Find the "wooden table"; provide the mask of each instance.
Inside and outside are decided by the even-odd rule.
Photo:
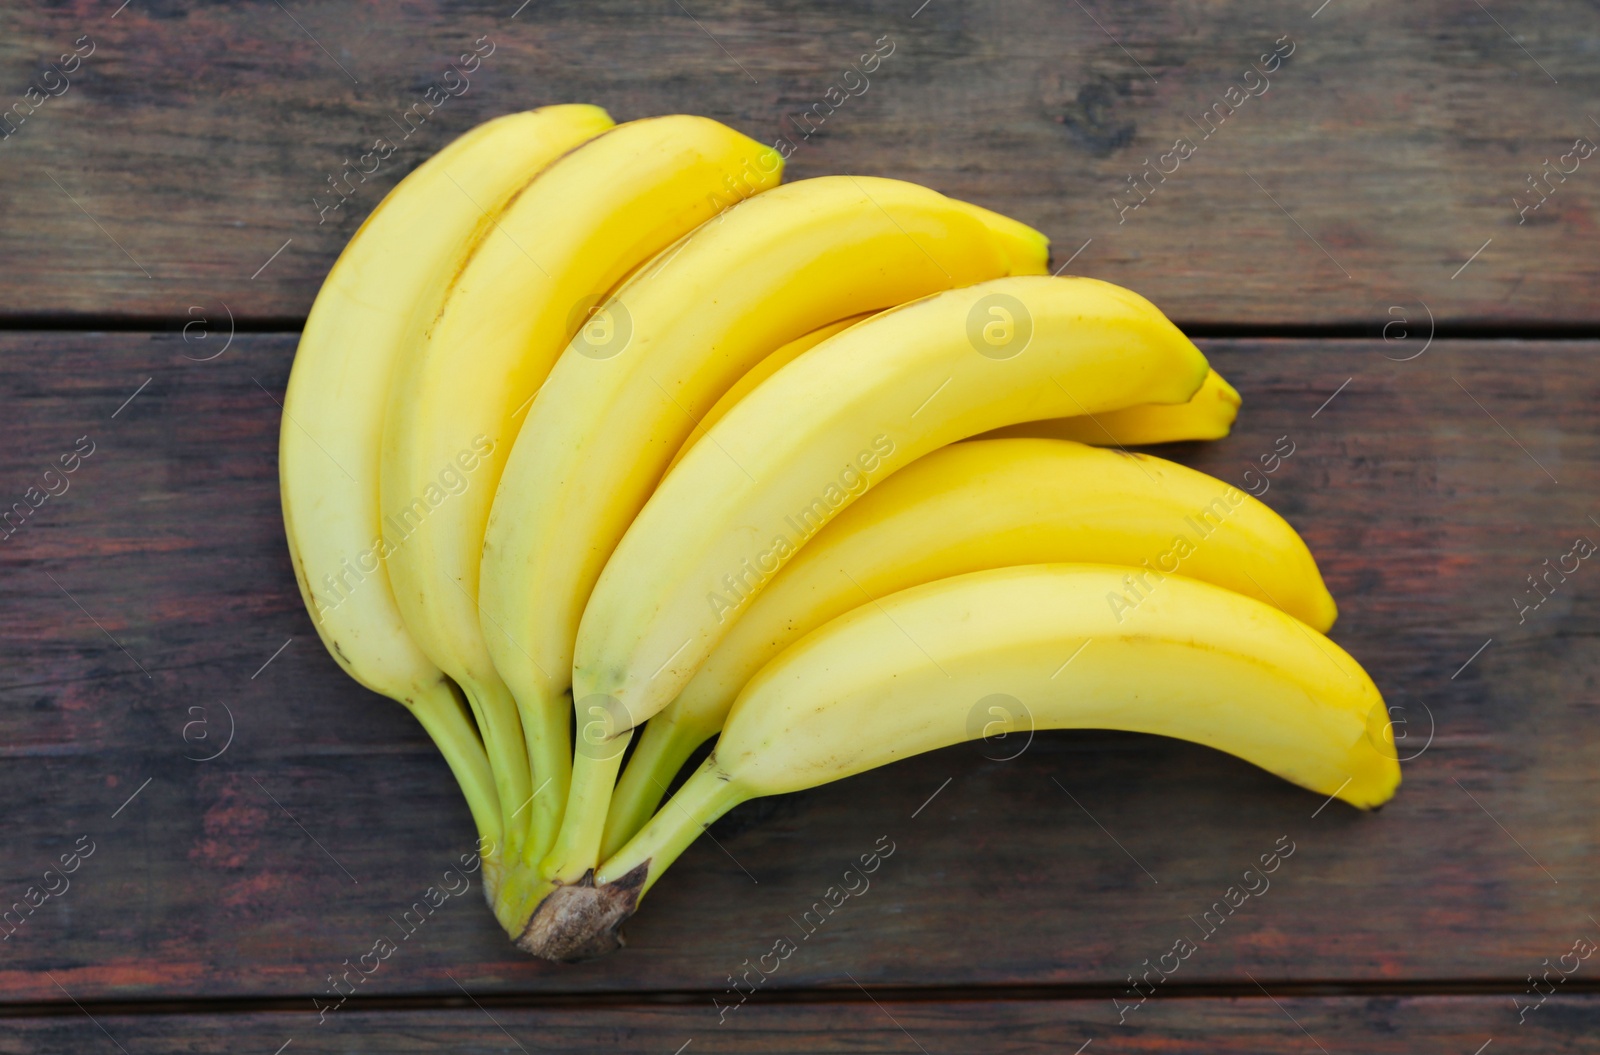
[[[9,505],[74,450],[78,470],[0,546],[0,902],[19,900],[63,854],[89,850],[63,889],[0,944],[0,1052],[1068,1052],[1593,1052],[1600,1021],[1600,960],[1569,955],[1600,938],[1598,571],[1584,565],[1532,611],[1527,579],[1600,530],[1598,159],[1594,10],[1570,0],[1298,3],[784,2],[227,3],[80,0],[0,12],[0,94],[15,131],[0,142],[0,467]],[[293,586],[278,514],[274,443],[298,327],[333,257],[378,198],[431,151],[490,115],[564,99],[598,102],[620,119],[682,109],[796,143],[790,174],[869,173],[906,177],[1021,217],[1054,238],[1056,264],[1138,288],[1189,329],[1246,400],[1232,437],[1162,453],[1234,481],[1284,435],[1295,445],[1263,498],[1305,533],[1343,610],[1334,637],[1365,663],[1393,706],[1406,780],[1391,806],[1363,817],[1201,747],[1133,735],[1049,734],[1006,763],[957,747],[812,792],[741,807],[687,854],[627,929],[627,950],[576,968],[531,961],[508,946],[474,891],[451,899],[337,1012],[320,1016],[312,1001],[470,846],[470,819],[446,770],[404,711],[350,683],[322,651]],[[881,836],[896,848],[872,881],[738,1007],[730,982]],[[486,38],[494,53],[338,210],[325,179],[385,135],[462,51]],[[1206,938],[1193,922],[1281,838],[1294,847],[1270,885]],[[892,43],[892,55],[818,127],[815,106],[863,52]],[[1181,937],[1200,949],[1142,999],[1129,985]]]

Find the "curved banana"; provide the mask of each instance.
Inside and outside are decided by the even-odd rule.
[[[524,411],[592,305],[628,272],[736,199],[776,183],[783,164],[772,150],[708,118],[673,116],[631,122],[594,139],[554,163],[508,203],[453,281],[438,313],[392,384],[383,442],[381,486],[385,539],[395,549],[388,566],[405,624],[427,655],[461,685],[478,710],[490,752],[508,769],[522,755],[520,778],[500,788],[504,804],[521,825],[506,832],[512,846],[537,845],[556,824],[570,760],[562,705],[561,737],[533,736],[524,747],[523,723],[540,734],[554,725],[546,714],[518,715],[517,704],[496,673],[478,621],[479,565],[490,506]],[[543,783],[536,789],[529,779],[530,766]]]
[[[1064,728],[1125,730],[1180,738],[1226,751],[1300,786],[1367,810],[1392,798],[1401,777],[1385,704],[1366,672],[1336,644],[1275,608],[1213,585],[1173,575],[1120,623],[1105,599],[1126,590],[1127,567],[1058,564],[1005,568],[939,580],[858,608],[804,638],[767,665],[740,695],[713,754],[640,833],[598,871],[595,887],[564,890],[540,912],[549,921],[544,949],[555,958],[592,955],[614,946],[614,929],[677,856],[716,818],[746,799],[801,790],[927,751],[1004,731]]]
[[[617,290],[563,353],[524,423],[500,483],[483,548],[481,612],[496,667],[526,709],[550,714],[564,733],[570,720],[571,653],[585,601],[611,552],[682,442],[720,395],[776,348],[838,318],[1002,275],[1043,272],[1049,251],[1044,237],[1014,221],[901,180],[843,176],[807,180],[770,190],[732,208]],[[574,882],[597,864],[606,807],[626,740],[607,741],[611,715],[577,696],[580,734],[561,833],[541,868],[557,882]]]
[[[989,431],[977,438],[1047,438],[1069,440],[1092,445],[1124,447],[1187,441],[1210,441],[1228,436],[1242,401],[1237,390],[1213,369],[1188,403],[1174,405],[1144,404],[1091,416],[1082,415],[1025,422]],[[697,441],[738,402],[773,373],[814,346],[871,315],[858,315],[831,323],[774,351],[729,389],[701,419],[667,467],[669,473]]]
[[[497,847],[485,862],[499,862],[504,826],[495,781],[471,718],[463,709],[456,689],[406,632],[385,568],[379,509],[378,458],[389,385],[416,314],[432,316],[449,280],[483,229],[481,202],[495,210],[539,169],[612,124],[603,109],[572,104],[510,115],[484,123],[451,143],[402,180],[375,208],[331,269],[307,318],[284,398],[279,463],[285,529],[297,581],[316,630],[332,656],[358,683],[408,705],[432,734],[466,794],[480,835]]]
[[[663,473],[663,477],[672,470],[696,442],[700,439],[736,404],[768,377],[810,349],[858,322],[870,317],[872,313],[863,313],[834,321],[783,345],[762,359],[729,388],[702,416],[680,446]]]
[[[1142,403],[1185,403],[1200,386],[1209,368],[1201,352],[1147,300],[1119,287],[1088,278],[1014,277],[943,293],[881,313],[838,334],[780,370],[728,412],[660,485],[612,553],[583,614],[572,667],[575,697],[609,701],[618,734],[647,719],[671,701],[780,566],[857,495],[923,454],[959,439],[1018,421],[1103,412]]]
[[[1162,590],[1165,577],[1180,573],[1268,603],[1326,633],[1337,611],[1307,547],[1291,526],[1266,505],[1221,480],[1156,457],[1105,450],[1060,440],[1016,438],[962,442],[934,451],[894,475],[842,512],[772,578],[673,702],[648,722],[615,791],[601,857],[609,857],[648,820],[672,779],[695,749],[719,731],[739,691],[775,655],[824,623],[877,598],[934,580],[1004,566],[1069,562],[1124,565],[1132,570],[1114,605],[1123,620],[1133,619],[1145,595]]]
[[[1019,423],[985,433],[982,438],[1037,437],[1071,440],[1094,445],[1123,447],[1199,440],[1208,441],[1227,437],[1236,418],[1241,401],[1239,393],[1213,369],[1194,396],[1186,403],[1175,405],[1145,404],[1091,416],[1085,415]]]

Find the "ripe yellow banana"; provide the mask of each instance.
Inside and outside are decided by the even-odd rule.
[[[1185,403],[1200,386],[1209,368],[1201,352],[1147,300],[1119,287],[1087,278],[1016,277],[941,293],[874,316],[824,342],[773,375],[732,409],[662,482],[615,549],[584,610],[574,656],[574,695],[608,701],[618,734],[647,719],[669,703],[780,566],[838,512],[871,486],[925,453],[959,439],[1018,421],[1104,412],[1142,403]]]
[[[670,473],[691,447],[700,439],[736,404],[768,377],[811,348],[868,317],[871,313],[852,316],[830,323],[785,344],[762,359],[727,390],[710,409],[705,412],[683,442],[662,475]]]
[[[739,197],[775,184],[783,164],[772,150],[718,123],[699,117],[673,116],[630,122],[594,139],[555,162],[506,205],[453,281],[440,309],[393,382],[383,439],[381,491],[386,541],[397,548],[388,565],[404,623],[427,654],[460,684],[485,720],[484,737],[492,753],[524,755],[520,782],[500,789],[519,825],[506,833],[513,847],[545,841],[557,822],[570,759],[563,704],[559,738],[535,735],[524,746],[523,725],[540,734],[556,726],[545,713],[518,716],[517,703],[496,673],[479,624],[479,565],[491,502],[526,408],[592,305],[627,273]]]
[[[483,227],[483,208],[496,209],[543,166],[612,125],[604,110],[575,104],[510,115],[483,124],[451,143],[400,182],[366,220],[330,271],[306,322],[285,395],[279,458],[284,524],[297,581],[316,630],[337,662],[360,683],[407,705],[432,734],[466,794],[479,834],[496,848],[485,856],[487,884],[496,885],[504,825],[495,780],[473,724],[452,684],[406,631],[387,576],[379,508],[379,451],[389,385],[416,315],[430,318],[443,298],[444,288]]]
[[[497,668],[526,711],[546,713],[566,731],[572,650],[585,601],[606,560],[681,444],[718,397],[776,348],[838,318],[999,276],[1045,270],[1047,240],[1022,224],[911,183],[848,175],[802,181],[768,191],[729,210],[620,288],[573,339],[530,409],[502,478],[484,544],[480,580],[485,634]],[[625,741],[612,739],[611,714],[578,696],[579,741],[560,835],[542,867],[555,882],[574,882],[597,864],[605,812]]]
[[[1101,414],[1025,422],[990,431],[979,438],[1033,437],[1063,439],[1099,446],[1123,447],[1184,441],[1215,440],[1228,436],[1241,402],[1238,392],[1213,369],[1189,402],[1176,405],[1146,404]],[[870,316],[858,315],[831,323],[779,348],[749,371],[707,411],[668,466],[669,473],[697,441],[738,402],[773,373],[818,344]]]
[[[1102,414],[1086,415],[1027,422],[1006,426],[984,434],[984,438],[1039,437],[1073,440],[1094,445],[1123,447],[1184,441],[1221,439],[1229,434],[1241,402],[1239,394],[1220,374],[1212,370],[1194,396],[1186,403],[1175,405],[1144,404]]]
[[[1126,622],[1171,573],[1206,581],[1279,608],[1326,633],[1337,612],[1310,552],[1291,526],[1264,504],[1220,480],[1156,457],[1099,449],[1061,440],[1016,438],[958,442],[919,459],[872,490],[838,516],[777,573],[672,703],[649,721],[615,791],[601,857],[608,858],[647,821],[675,775],[695,749],[720,730],[739,691],[773,657],[817,627],[877,598],[935,580],[997,567],[1055,563],[1115,564],[1132,569],[1111,607]]]
[[[564,889],[543,906],[545,951],[554,958],[584,957],[613,947],[615,926],[705,826],[743,800],[813,787],[922,752],[999,733],[1058,728],[1115,729],[1180,738],[1226,751],[1312,791],[1370,810],[1391,798],[1401,777],[1385,705],[1371,679],[1340,647],[1284,612],[1229,590],[1178,576],[1169,577],[1133,614],[1119,622],[1104,598],[1125,590],[1126,567],[1058,564],[1004,568],[935,581],[860,607],[802,639],[765,667],[741,694],[712,755],[643,830],[597,872],[594,887]]]

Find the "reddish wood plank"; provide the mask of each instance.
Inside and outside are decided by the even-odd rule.
[[[189,321],[189,308],[242,317],[301,318],[340,246],[383,193],[440,144],[487,117],[550,101],[597,101],[623,119],[672,111],[707,113],[765,139],[791,141],[794,178],[840,171],[903,176],[1014,214],[1049,233],[1076,270],[1139,287],[1179,319],[1200,322],[1383,324],[1388,306],[1422,299],[1439,319],[1595,324],[1596,164],[1570,152],[1579,137],[1600,144],[1588,107],[1600,87],[1593,13],[1575,0],[1542,0],[1494,15],[1471,0],[1392,5],[1159,2],[1068,4],[1025,2],[753,5],[723,0],[684,5],[605,2],[214,4],[77,0],[7,12],[0,40],[0,104],[22,123],[0,143],[0,315],[81,314]],[[451,63],[492,47],[462,84]],[[84,54],[65,76],[49,67],[77,44]],[[861,55],[884,52],[863,79]]]
[[[1396,1055],[1418,1052],[1535,1051],[1554,1054],[1588,1052],[1600,1023],[1600,998],[1553,996],[1521,1024],[1507,997],[1270,997],[1171,1000],[1152,1004],[1122,1026],[1107,1001],[907,1001],[867,999],[859,991],[851,1003],[748,1005],[719,1025],[716,1012],[700,1002],[675,1007],[544,1010],[465,1006],[453,1011],[364,1013],[346,1010],[319,1024],[313,1014],[95,1016],[104,1032],[82,1014],[8,1020],[0,1036],[2,1055],[109,1050],[108,1035],[130,1052],[158,1050],[189,1055],[247,1050],[270,1052],[288,1040],[292,1052],[483,1055],[522,1051],[659,1055],[676,1051],[818,1053],[979,1051],[996,1055],[1058,1055],[1080,1051],[1193,1055],[1270,1055],[1349,1051]]]
[[[1498,979],[1511,992],[1582,937],[1600,940],[1583,879],[1596,869],[1595,658],[1588,646],[1598,597],[1581,571],[1519,625],[1511,597],[1592,524],[1600,450],[1590,412],[1600,394],[1592,342],[1436,342],[1418,358],[1418,342],[1209,341],[1206,350],[1246,396],[1236,435],[1173,455],[1234,481],[1283,435],[1296,444],[1263,496],[1305,532],[1344,611],[1335,636],[1368,665],[1406,723],[1406,785],[1378,816],[1360,817],[1201,748],[1134,736],[1044,734],[1017,760],[995,764],[965,746],[737,813],[672,869],[627,930],[631,948],[596,964],[563,969],[513,953],[472,894],[450,900],[366,988],[379,995],[452,992],[451,974],[484,991],[558,993],[657,990],[721,993],[745,961],[768,951],[880,835],[896,845],[867,894],[836,912],[765,987],[870,986],[1117,984],[1157,960],[1283,835],[1296,854],[1174,977],[1175,983]],[[271,994],[307,1001],[384,935],[465,848],[470,824],[445,771],[399,708],[356,688],[320,652],[292,585],[278,521],[273,451],[292,336],[242,336],[216,361],[188,363],[180,336],[24,334],[0,337],[1,467],[17,495],[82,434],[98,444],[70,485],[0,548],[0,784],[6,803],[0,901],[10,905],[83,835],[96,846],[71,883],[0,945],[0,990],[8,1000],[58,1000],[57,981],[83,1000]],[[220,738],[228,705],[239,727],[235,745],[211,763],[182,735],[195,706]]]

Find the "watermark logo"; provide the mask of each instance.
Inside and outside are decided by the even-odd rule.
[[[575,751],[591,761],[607,761],[620,755],[627,746],[629,739],[625,734],[634,724],[625,706],[615,696],[594,692],[577,701],[576,710],[578,722]]]
[[[1412,703],[1379,703],[1374,705],[1369,721],[1369,726],[1374,742],[1381,745],[1392,741],[1398,762],[1410,762],[1421,756],[1432,744],[1436,730],[1436,722],[1431,710],[1423,700],[1413,697]]]
[[[236,725],[231,710],[226,703],[220,703],[227,717],[228,728],[222,744],[213,751],[215,741],[211,735],[207,709],[204,705],[193,705],[187,708],[191,719],[183,727],[181,735],[185,744],[195,748],[197,754],[185,756],[192,762],[206,762],[218,758],[230,747],[235,735]]]
[[[41,107],[50,99],[62,96],[69,90],[71,83],[68,75],[78,72],[84,59],[95,53],[97,45],[86,33],[73,41],[73,52],[61,54],[56,62],[51,62],[36,84],[30,82],[24,90],[22,98],[0,112],[0,141],[8,140]]]
[[[1030,343],[1033,332],[1033,322],[1031,314],[1021,300],[1009,294],[993,293],[980,298],[969,311],[966,324],[967,337],[972,347],[985,357],[1001,361],[1010,359],[1022,353]]]
[[[216,342],[206,343],[212,338],[211,320],[205,305],[192,305],[187,308],[190,319],[182,327],[182,337],[184,344],[197,351],[205,352],[213,348]],[[221,346],[207,355],[193,356],[186,351],[182,353],[183,357],[194,362],[205,362],[215,360],[228,350],[235,335],[236,329],[233,315],[226,303],[219,300],[228,321],[228,332]]]
[[[980,753],[989,761],[1004,762],[1018,758],[1032,743],[1035,727],[1031,713],[1025,704],[1015,697],[1004,693],[993,693],[977,701],[968,713],[966,724],[967,740],[977,746]]]
[[[631,340],[633,329],[631,315],[625,305],[617,300],[606,300],[600,295],[589,295],[575,304],[568,318],[568,330],[574,334],[569,346],[585,357],[596,360],[605,360],[615,357],[625,350]]]
[[[472,53],[463,53],[423,93],[422,99],[388,120],[402,133],[392,140],[386,136],[375,137],[371,150],[358,156],[353,163],[348,156],[344,159],[339,177],[327,173],[325,178],[329,188],[339,198],[330,204],[322,204],[314,194],[311,205],[318,213],[320,225],[325,223],[329,212],[338,210],[356,195],[358,184],[363,184],[380,170],[383,164],[451,99],[465,94],[470,88],[469,74],[479,69],[483,60],[493,54],[497,45],[487,34],[476,39]],[[374,161],[371,170],[365,167],[366,160]]]
[[[1393,305],[1388,308],[1388,313],[1391,317],[1382,327],[1382,337],[1386,344],[1401,344],[1412,337],[1412,324],[1407,315],[1408,307],[1404,305]],[[1384,357],[1395,362],[1406,362],[1416,359],[1426,352],[1431,345],[1436,327],[1430,308],[1422,300],[1415,302],[1423,308],[1428,322],[1428,331],[1420,349],[1405,355],[1392,355],[1386,350],[1382,351]]]
[[[58,455],[57,462],[42,470],[35,484],[28,486],[19,501],[13,502],[9,509],[0,507],[0,542],[8,539],[24,526],[33,512],[45,504],[50,498],[63,496],[71,486],[70,476],[94,453],[97,444],[86,434],[76,439],[73,450]]]

